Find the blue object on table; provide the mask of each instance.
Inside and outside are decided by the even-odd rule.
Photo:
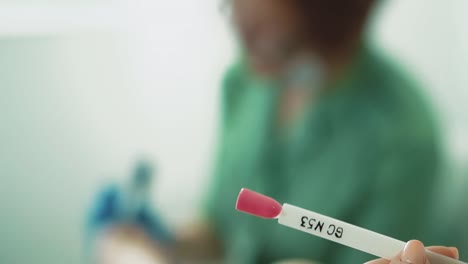
[[[149,204],[150,187],[153,180],[153,168],[146,162],[139,162],[136,167],[129,183],[122,186],[115,184],[109,185],[99,192],[89,213],[86,227],[87,239],[87,244],[92,244],[98,232],[110,226],[117,224],[129,224],[142,228],[149,237],[158,242],[163,246],[169,247],[173,244],[174,240],[173,236],[156,211]]]

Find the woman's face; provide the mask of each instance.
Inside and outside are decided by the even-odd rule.
[[[247,56],[248,62],[255,72],[259,74],[272,77],[277,76],[283,73],[292,57],[296,56],[299,52],[304,50],[304,42],[302,36],[301,22],[290,0],[232,0],[233,17],[235,26],[240,39]]]

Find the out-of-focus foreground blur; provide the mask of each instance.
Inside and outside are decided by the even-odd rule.
[[[84,215],[96,191],[106,182],[124,180],[135,161],[142,157],[157,164],[158,172],[152,199],[164,218],[174,226],[187,222],[195,215],[202,191],[208,180],[216,134],[218,110],[218,85],[223,72],[237,51],[226,17],[220,9],[218,0],[203,1],[121,0],[2,0],[0,4],[0,263],[82,263]],[[423,84],[435,105],[443,127],[444,137],[450,159],[446,177],[459,184],[468,177],[468,73],[468,0],[391,0],[381,4],[372,25],[372,37],[379,46],[395,57]]]

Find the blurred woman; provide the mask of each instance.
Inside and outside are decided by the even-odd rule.
[[[303,234],[279,227],[275,223],[240,214],[232,209],[240,188],[246,187],[283,201],[316,211],[400,239],[425,238],[424,222],[428,203],[437,174],[440,159],[437,129],[428,106],[413,82],[393,64],[381,56],[369,45],[365,32],[365,26],[374,3],[374,0],[332,0],[328,1],[294,0],[231,0],[229,4],[241,48],[240,57],[227,72],[222,89],[223,115],[217,165],[201,216],[202,232],[181,233],[179,239],[188,248],[198,248],[196,252],[203,252],[201,238],[211,237],[209,246],[216,240],[227,263],[270,263],[281,260],[301,259],[326,263],[362,263],[370,259],[365,254]],[[197,241],[195,247],[189,241]]]
[[[317,262],[330,264],[362,263],[372,258],[362,253],[298,232],[279,227],[275,222],[266,221],[235,212],[234,207],[238,191],[244,187],[263,193],[276,199],[306,208],[400,239],[425,238],[424,224],[431,195],[440,162],[438,135],[429,107],[412,81],[402,72],[370,46],[364,29],[375,0],[230,0],[228,4],[241,49],[239,57],[227,71],[222,88],[222,111],[221,130],[216,169],[197,223],[178,232],[176,239],[178,256],[207,263],[208,259],[220,259],[224,262],[238,264],[261,263],[294,263]]]

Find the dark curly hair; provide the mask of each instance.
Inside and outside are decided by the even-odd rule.
[[[301,18],[306,32],[311,32],[305,38],[311,42],[311,44],[323,54],[329,54],[341,50],[349,45],[351,41],[355,41],[356,36],[360,36],[366,23],[370,11],[375,0],[284,0],[293,2]]]

